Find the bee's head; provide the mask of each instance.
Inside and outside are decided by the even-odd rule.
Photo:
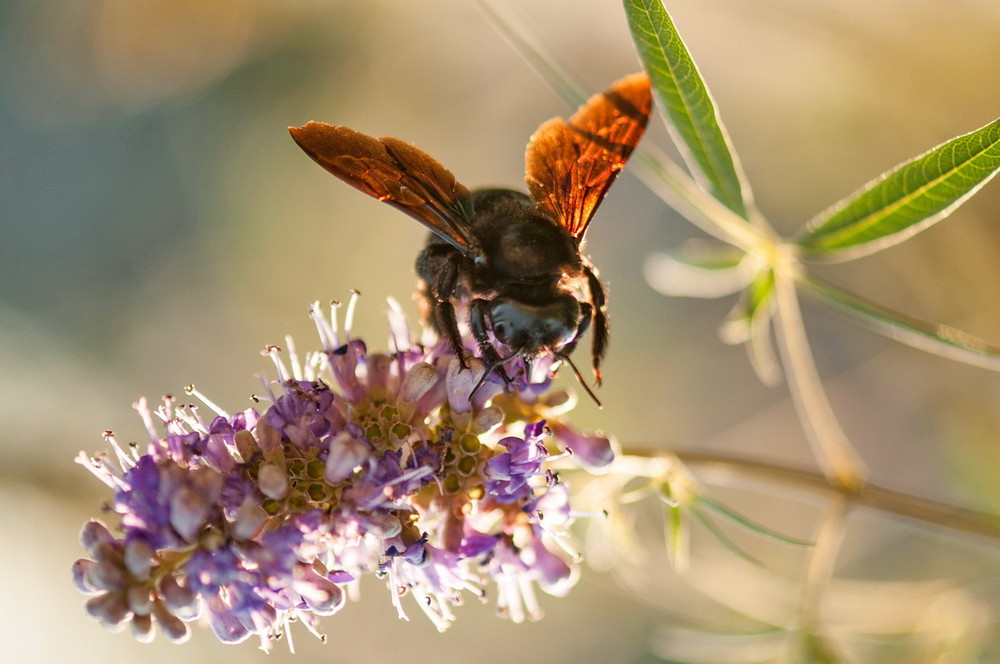
[[[496,297],[490,304],[490,317],[493,333],[501,343],[529,358],[534,357],[545,351],[556,352],[576,337],[581,324],[582,314],[579,302],[571,294],[562,293],[546,304],[528,304],[507,296]]]

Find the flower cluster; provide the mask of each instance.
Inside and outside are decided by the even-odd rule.
[[[492,375],[481,381],[487,368],[471,354],[459,359],[444,343],[418,345],[396,306],[390,307],[391,354],[369,354],[363,341],[351,337],[349,320],[338,330],[335,308],[329,317],[312,307],[322,348],[300,361],[291,346],[287,364],[275,346],[265,350],[274,360],[279,376],[256,401],[269,407],[228,415],[191,387],[187,390],[217,415],[206,421],[197,406],[181,404],[168,396],[154,411],[143,399],[136,406],[152,438],[150,444],[121,446],[109,431],[105,435],[113,453],[77,459],[116,492],[110,509],[121,518],[115,529],[93,520],[83,528],[82,542],[90,556],[74,563],[75,585],[91,596],[87,612],[108,626],[129,626],[138,640],[152,639],[155,624],[169,640],[186,640],[191,620],[203,619],[223,642],[236,643],[256,635],[265,649],[296,619],[317,635],[317,618],[339,612],[365,573],[384,579],[401,618],[406,595],[443,631],[454,618],[453,609],[467,592],[484,599],[495,583],[498,612],[516,621],[541,616],[534,588],[563,595],[575,583],[579,558],[567,529],[573,518],[567,486],[561,482],[551,462],[571,455],[586,467],[605,466],[613,458],[611,441],[602,435],[581,435],[559,419],[574,402],[568,393],[550,389],[550,367],[544,359],[535,362],[530,376],[516,357],[506,366],[511,385]]]

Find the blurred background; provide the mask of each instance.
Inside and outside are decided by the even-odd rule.
[[[0,591],[6,662],[127,661],[253,662],[265,658],[251,643],[225,648],[203,629],[185,646],[135,644],[127,634],[110,634],[86,616],[69,576],[81,524],[109,497],[98,482],[71,461],[78,450],[102,450],[104,428],[129,441],[145,435],[130,405],[141,395],[157,398],[192,383],[229,411],[242,409],[269,366],[257,351],[289,334],[310,349],[309,302],[363,293],[354,330],[378,348],[385,337],[384,298],[394,295],[412,315],[413,262],[426,234],[418,224],[329,177],[292,143],[285,127],[320,120],[410,141],[434,155],[468,186],[522,186],[524,143],[542,120],[571,113],[505,42],[473,3],[431,0],[418,3],[279,0],[11,0],[0,6],[0,486],[3,501]],[[786,233],[885,170],[955,135],[981,127],[1000,115],[1000,6],[992,0],[812,0],[672,0],[669,7],[716,99],[763,213]],[[613,331],[600,410],[582,399],[574,422],[614,433],[625,446],[716,451],[814,467],[785,388],[763,388],[739,348],[722,345],[714,333],[734,302],[664,299],[643,283],[642,263],[650,253],[701,235],[626,173],[615,186],[588,234],[588,250],[609,288]],[[805,303],[808,330],[835,407],[876,482],[896,489],[995,512],[1000,510],[1000,377],[921,354],[872,335],[839,315]],[[672,626],[705,588],[690,589],[654,557],[642,571],[648,593],[627,592],[628,583],[589,571],[567,600],[545,599],[546,619],[518,627],[492,617],[493,608],[470,601],[449,633],[440,636],[419,616],[401,623],[378,583],[366,587],[364,600],[323,621],[330,643],[323,647],[302,631],[295,634],[301,660],[386,662],[413,655],[438,662],[577,661],[644,662],[675,653]],[[886,253],[818,272],[882,304],[999,341],[1000,185],[992,183],[945,223]],[[1000,587],[997,543],[934,531],[860,513],[840,563],[845,576],[959,593],[948,600],[976,618],[977,640],[994,632]],[[590,91],[639,68],[620,4],[598,0],[499,2]],[[715,487],[717,497],[766,524],[809,538],[823,504],[735,477]],[[727,556],[710,537],[702,537],[706,577],[748,594],[752,574],[716,563]],[[749,616],[752,608],[715,596],[715,604]],[[662,125],[648,139],[667,145]],[[281,645],[267,661],[289,659]]]

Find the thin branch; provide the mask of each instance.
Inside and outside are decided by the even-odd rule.
[[[801,595],[801,608],[799,614],[799,626],[800,646],[804,651],[804,655],[811,655],[811,662],[818,654],[830,661],[841,661],[841,658],[830,653],[830,640],[823,631],[822,603],[823,595],[834,576],[837,562],[847,530],[848,503],[843,496],[834,496],[828,505],[815,539],[815,544],[810,553]]]
[[[1000,540],[1000,515],[956,506],[892,490],[867,482],[861,482],[855,489],[833,484],[823,474],[813,471],[727,455],[690,451],[673,451],[666,453],[692,468],[720,469],[730,472],[735,470],[821,494],[842,496],[850,505],[871,509],[954,531]],[[644,463],[652,473],[662,473],[665,467],[663,455],[652,455],[648,450],[630,449],[620,458],[625,469],[640,476]]]
[[[832,481],[849,488],[860,485],[864,475],[864,466],[837,420],[817,371],[804,328],[795,288],[794,267],[789,266],[785,269],[775,269],[776,337],[790,391],[800,420],[820,463],[826,470]]]

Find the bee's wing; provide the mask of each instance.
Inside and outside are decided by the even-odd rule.
[[[616,82],[608,90],[589,99],[567,122],[560,118],[555,118],[541,125],[529,141],[526,153],[526,180],[531,194],[538,205],[548,210],[569,233],[578,240],[582,238],[595,211],[644,133],[652,102],[649,79],[645,72],[628,76]]]
[[[471,229],[472,204],[468,189],[456,181],[452,173],[425,152],[401,140],[390,137],[375,138],[345,127],[310,121],[305,126],[288,128],[292,137],[305,152],[329,172],[359,190],[404,212],[419,221],[432,231],[466,253],[474,251],[475,243]]]

